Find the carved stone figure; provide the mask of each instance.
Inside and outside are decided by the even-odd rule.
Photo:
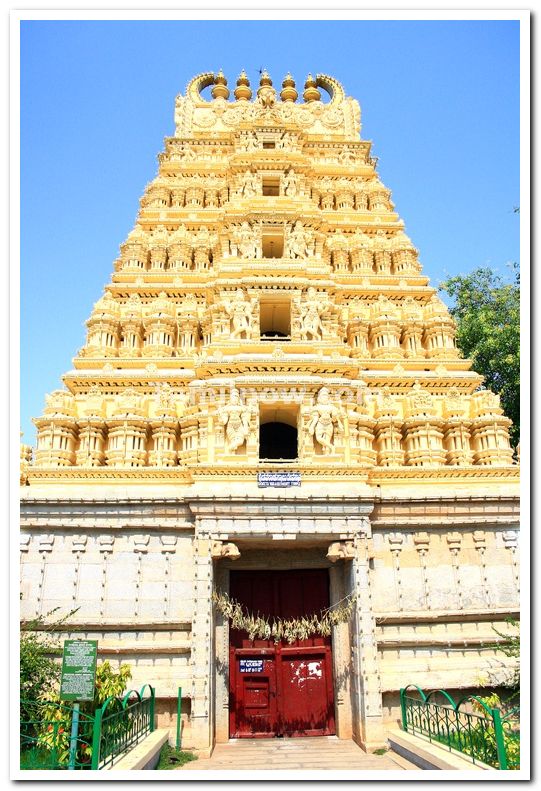
[[[246,301],[243,289],[239,288],[236,292],[234,300],[225,302],[224,307],[231,321],[230,338],[239,338],[244,335],[245,338],[249,338],[254,316],[254,312],[257,306],[258,301],[256,298]]]
[[[288,172],[283,175],[282,180],[282,184],[283,194],[288,197],[295,197],[299,191],[298,178],[294,171],[291,167]]]
[[[246,221],[244,221],[234,234],[234,238],[239,255],[243,258],[258,258],[258,244],[257,231]]]
[[[351,151],[351,149],[346,148],[342,150],[339,156],[339,161],[344,164],[354,164],[356,161],[355,153]]]
[[[220,411],[220,418],[222,423],[225,427],[225,437],[227,450],[232,453],[246,441],[249,431],[249,410],[242,404],[239,391],[232,388],[229,403],[224,406]]]
[[[322,448],[325,455],[332,453],[335,428],[335,424],[340,430],[344,430],[339,409],[329,403],[329,393],[328,388],[324,387],[318,392],[316,404],[313,408],[311,414],[311,421],[308,427],[308,431],[318,441]]]
[[[300,221],[296,221],[295,225],[288,232],[286,240],[286,257],[293,258],[301,258],[308,257],[314,254],[314,241],[312,232],[304,227]]]
[[[260,147],[260,143],[258,138],[255,132],[247,133],[243,138],[242,143],[244,150],[248,152],[258,150]]]
[[[311,286],[308,289],[305,301],[300,304],[300,333],[301,339],[308,340],[318,340],[322,339],[323,331],[322,319],[325,309],[317,295],[315,288]]]
[[[281,138],[277,138],[276,143],[276,149],[290,149],[295,146],[296,142],[295,138],[294,138],[289,132],[285,131]]]
[[[259,194],[260,191],[259,186],[259,182],[258,178],[256,174],[249,170],[244,174],[240,192],[241,195],[246,198],[253,197]]]

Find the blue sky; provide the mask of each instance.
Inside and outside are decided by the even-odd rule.
[[[257,87],[258,69],[266,66],[277,86],[290,70],[301,89],[308,72],[334,75],[361,104],[362,138],[372,141],[381,179],[392,191],[393,199],[433,286],[450,275],[489,265],[506,275],[508,262],[519,260],[519,217],[512,208],[519,205],[519,21],[361,21],[242,21],[108,21],[29,21],[21,23],[21,426],[26,442],[34,443],[35,431],[30,418],[42,414],[45,394],[61,386],[61,375],[71,368],[71,359],[84,343],[86,319],[110,278],[119,247],[133,226],[145,184],[155,176],[164,136],[172,136],[174,99],[196,73],[223,69],[232,86],[243,67]]]

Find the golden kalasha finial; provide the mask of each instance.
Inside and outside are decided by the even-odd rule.
[[[317,87],[316,80],[309,74],[306,81],[305,85],[305,89],[303,93],[303,98],[305,102],[318,101],[321,99],[321,94]]]
[[[280,98],[285,102],[295,102],[298,97],[298,93],[295,87],[295,82],[289,71],[282,83],[282,90],[280,94]]]
[[[243,69],[239,76],[237,80],[237,86],[234,92],[235,99],[239,101],[247,101],[251,99],[252,93],[249,80],[244,69]]]
[[[261,72],[260,85],[257,91],[257,96],[259,101],[263,106],[268,108],[273,106],[276,100],[276,92],[272,85],[272,81],[266,69]]]
[[[261,74],[260,81],[260,85],[261,87],[266,86],[272,86],[272,80],[266,69],[264,69]]]
[[[227,87],[227,80],[223,73],[221,69],[215,76],[214,79],[214,86],[211,91],[213,99],[221,98],[228,100],[230,93]]]

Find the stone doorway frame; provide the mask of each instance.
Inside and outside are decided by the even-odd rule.
[[[229,629],[223,618],[212,606],[211,595],[214,588],[229,591],[229,568],[243,568],[244,563],[236,560],[254,550],[261,550],[266,562],[259,567],[268,569],[269,551],[316,550],[323,566],[330,569],[330,603],[335,603],[354,590],[358,597],[351,622],[333,629],[333,674],[337,736],[344,739],[353,738],[364,750],[383,745],[382,701],[374,618],[370,590],[369,565],[371,538],[369,515],[373,509],[373,501],[352,497],[320,498],[280,495],[271,497],[207,498],[190,502],[195,524],[194,549],[194,612],[192,626],[192,730],[195,748],[211,752],[215,743],[229,741]],[[298,568],[315,567],[301,558]]]

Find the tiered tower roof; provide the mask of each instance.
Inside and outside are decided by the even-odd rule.
[[[424,274],[415,248],[376,169],[370,142],[361,139],[360,107],[333,77],[317,74],[298,87],[289,73],[278,90],[265,70],[256,89],[243,71],[232,89],[222,72],[196,76],[175,103],[175,135],[166,139],[156,177],[146,186],[135,225],[121,245],[112,278],[88,319],[86,343],[63,378],[65,389],[49,394],[43,416],[35,420],[39,438],[32,465],[25,450],[24,481],[128,479],[161,480],[253,479],[258,471],[289,468],[316,480],[347,479],[382,486],[398,481],[516,477],[507,427],[497,396],[480,388],[482,380],[455,348],[453,319]]]

